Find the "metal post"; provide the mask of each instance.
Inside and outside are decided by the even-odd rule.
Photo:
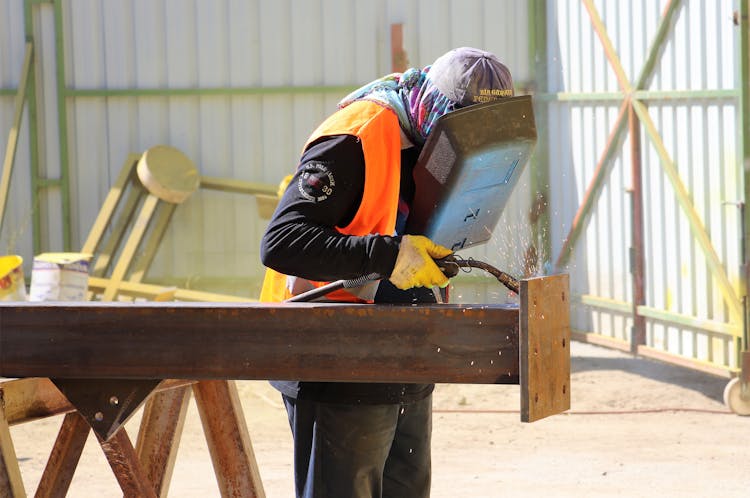
[[[740,139],[741,155],[743,162],[744,198],[743,208],[745,208],[750,197],[750,18],[750,0],[741,0],[739,14],[739,53],[739,80],[741,92],[740,115],[741,121],[740,125],[741,133]],[[744,354],[738,351],[742,369],[742,389],[743,395],[750,397],[750,386],[748,382],[750,375],[750,360],[747,351],[750,346],[750,316],[748,312],[748,283],[750,279],[750,244],[748,240],[750,233],[750,216],[742,215],[743,261],[744,271],[741,272],[741,292],[744,305],[743,314],[743,346]]]
[[[68,123],[67,119],[66,94],[66,86],[64,32],[62,16],[62,2],[56,0],[54,4],[55,34],[55,50],[57,101],[59,136],[60,160],[60,173],[61,217],[63,229],[63,246],[66,251],[71,250],[70,190],[69,183]]]
[[[631,150],[631,210],[632,224],[631,269],[633,280],[633,330],[631,336],[631,352],[636,353],[639,345],[646,344],[645,317],[638,313],[638,307],[645,304],[644,270],[645,266],[644,260],[643,233],[643,205],[641,159],[640,124],[637,116],[631,104],[628,110],[629,129]]]
[[[531,263],[531,249],[535,250],[533,266],[537,274],[542,274],[545,269],[551,266],[551,250],[549,211],[549,180],[550,176],[549,149],[549,130],[548,123],[549,101],[535,99],[536,107],[542,106],[539,110],[535,109],[539,139],[532,160],[531,184],[531,206],[530,219],[532,227],[532,238],[531,245],[526,252],[527,264]],[[549,92],[549,83],[547,57],[547,34],[546,30],[547,14],[546,0],[536,0],[529,4],[529,48],[530,66],[533,71],[532,80],[536,94],[545,94]]]
[[[391,72],[402,72],[406,70],[408,66],[408,57],[403,45],[403,23],[394,23],[390,25],[391,60]]]
[[[41,252],[41,224],[38,195],[39,187],[38,125],[37,112],[36,89],[36,62],[39,58],[35,57],[31,61],[27,99],[30,160],[30,169],[32,225],[32,241],[34,254]],[[33,0],[25,0],[24,5],[24,21],[25,41],[33,45],[34,41],[32,9]]]

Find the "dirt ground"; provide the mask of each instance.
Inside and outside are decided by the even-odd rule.
[[[582,343],[572,343],[572,411],[530,424],[521,423],[518,415],[519,387],[515,386],[442,385],[436,386],[433,443],[433,498],[478,497],[750,497],[750,418],[730,414],[720,400],[727,380]],[[272,498],[292,497],[291,440],[283,408],[275,391],[267,383],[245,381],[237,383],[267,497]],[[169,493],[173,497],[210,497],[219,495],[195,405],[191,403]],[[34,492],[62,417],[56,417],[10,428],[28,495]],[[68,497],[118,497],[122,495],[97,443],[90,436]],[[136,437],[139,412],[125,427],[134,441]]]

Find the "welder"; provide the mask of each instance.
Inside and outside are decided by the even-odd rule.
[[[457,109],[513,95],[512,73],[493,53],[463,46],[441,56],[430,66],[387,75],[354,91],[340,102],[338,110],[321,123],[305,144],[298,167],[285,191],[261,241],[261,259],[267,269],[260,300],[276,303],[338,279],[352,279],[373,273],[385,278],[358,289],[341,289],[325,296],[328,300],[373,303],[435,303],[434,286],[445,287],[449,280],[433,260],[449,256],[452,251],[421,235],[404,234],[416,186],[412,172],[421,150],[438,118]],[[298,497],[350,498],[355,497],[429,497],[431,475],[432,384],[395,384],[271,381],[282,394],[293,436],[295,488]]]

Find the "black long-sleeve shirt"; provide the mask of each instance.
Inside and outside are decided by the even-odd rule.
[[[350,223],[358,209],[364,191],[365,163],[361,144],[356,137],[349,135],[339,135],[320,139],[309,146],[301,157],[300,165],[282,198],[261,242],[261,258],[264,265],[282,273],[320,281],[330,281],[355,278],[375,272],[383,276],[375,296],[375,303],[398,303],[435,302],[432,292],[424,287],[400,291],[387,280],[393,270],[401,237],[393,234],[354,236],[341,234],[333,227],[345,227]],[[288,396],[335,402],[352,402],[369,404],[406,402],[423,398],[432,392],[434,385],[416,384],[339,383],[300,383],[292,381],[272,381],[275,387]],[[415,188],[412,174],[419,152],[416,148],[402,149],[400,198],[409,205],[413,197]]]
[[[333,227],[346,227],[353,218],[359,206],[364,189],[365,171],[364,157],[361,145],[356,137],[349,135],[339,135],[319,140],[306,149],[300,161],[300,166],[282,198],[262,240],[260,253],[263,264],[282,273],[319,281],[327,281],[356,278],[375,272],[387,278],[392,271],[398,252],[399,237],[388,234],[357,236],[344,235]],[[405,171],[411,172],[411,165],[406,164]],[[404,153],[408,162],[412,153]]]

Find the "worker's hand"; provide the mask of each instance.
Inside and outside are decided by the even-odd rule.
[[[404,290],[415,287],[430,287],[437,286],[444,287],[448,285],[449,279],[442,272],[434,261],[452,254],[450,249],[434,243],[429,238],[418,235],[404,235],[400,243],[399,251],[394,268],[389,280],[398,288]]]

